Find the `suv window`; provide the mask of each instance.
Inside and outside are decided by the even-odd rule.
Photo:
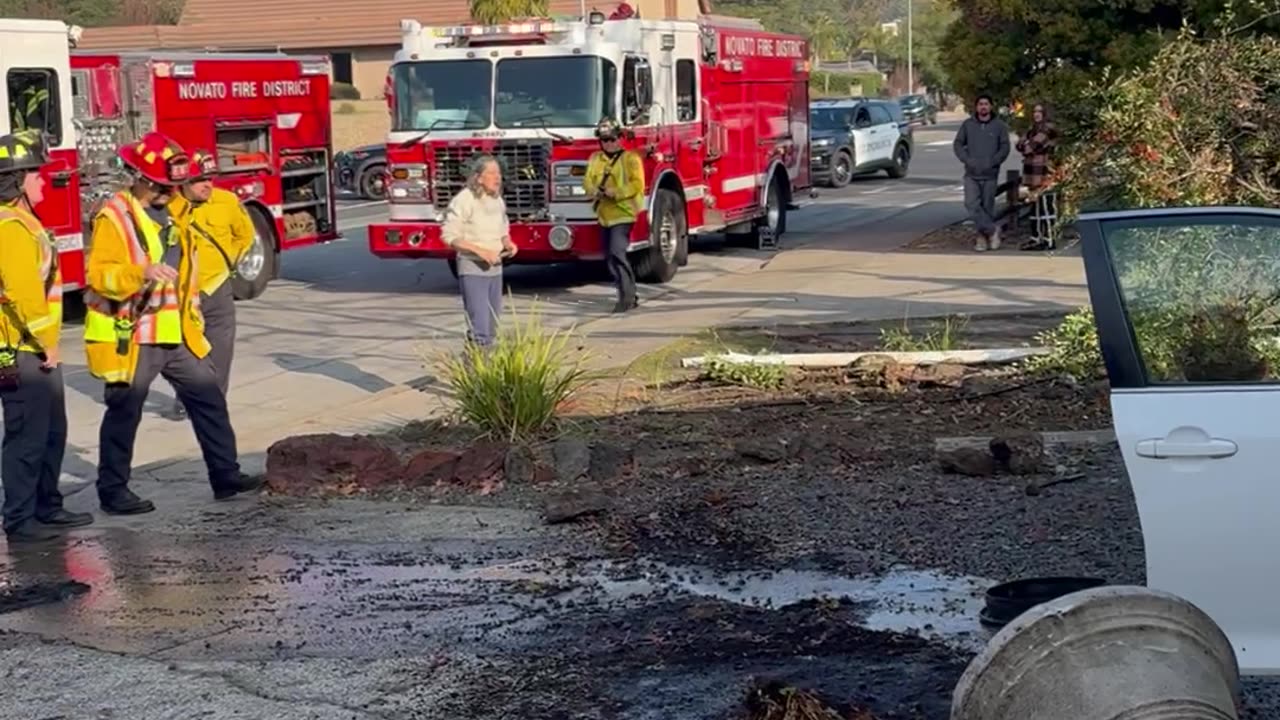
[[[854,127],[866,127],[872,124],[870,114],[867,106],[862,106],[856,109],[854,117]]]
[[[44,68],[10,69],[6,77],[8,94],[11,131],[15,132],[28,129],[38,129],[45,131],[50,148],[61,144],[61,121],[58,100],[58,79],[55,70]]]
[[[887,102],[882,105],[888,112],[893,121],[897,123],[905,123],[905,117],[903,113],[903,109],[900,104],[892,102]]]
[[[876,126],[888,124],[892,124],[893,120],[887,108],[882,104],[877,103],[869,105],[870,114],[872,125]]]

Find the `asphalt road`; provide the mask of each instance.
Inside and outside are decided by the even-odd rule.
[[[326,245],[289,251],[282,256],[282,275],[259,300],[238,303],[238,339],[229,400],[243,452],[259,452],[279,433],[302,422],[315,422],[315,431],[334,427],[344,408],[388,389],[431,382],[432,359],[455,348],[464,325],[455,282],[443,261],[378,259],[368,252],[366,226],[387,216],[381,203],[344,201],[338,218],[344,239]],[[903,210],[932,201],[960,201],[959,169],[948,147],[956,126],[943,125],[917,130],[917,151],[908,178],[894,181],[882,173],[857,179],[841,190],[825,190],[790,217],[788,234],[801,242],[819,236],[848,244],[849,250],[873,243],[878,229]],[[566,327],[604,316],[612,307],[614,292],[600,264],[515,268],[509,272],[511,297],[520,311],[536,308],[550,326]],[[101,384],[86,374],[78,326],[68,326],[65,353],[71,447],[64,470],[74,477],[93,478],[101,414]],[[641,301],[668,293],[688,292],[727,273],[753,273],[772,255],[728,247],[714,240],[695,247],[689,263],[668,286],[642,286]],[[153,387],[135,458],[136,466],[177,456],[198,457],[188,423],[165,419],[174,401],[171,387],[159,380]]]

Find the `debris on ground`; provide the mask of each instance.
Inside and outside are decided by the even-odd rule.
[[[756,684],[748,692],[746,702],[747,714],[744,720],[848,720],[852,717],[856,720],[875,720],[869,713],[846,717],[837,712],[818,698],[816,694],[774,681],[763,684]]]
[[[18,611],[38,606],[62,602],[89,592],[91,587],[87,584],[72,580],[57,582],[36,582],[8,587],[0,587],[0,614]]]

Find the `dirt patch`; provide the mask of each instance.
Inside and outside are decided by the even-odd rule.
[[[976,231],[973,225],[966,222],[961,222],[932,231],[916,239],[903,246],[902,250],[926,252],[955,252],[959,251],[973,252]],[[1031,239],[1031,222],[1024,218],[1013,227],[1005,226],[1001,234],[1002,246],[998,253],[1018,253],[1023,244]],[[1074,229],[1067,228],[1057,242],[1059,250],[1077,244],[1080,238]]]

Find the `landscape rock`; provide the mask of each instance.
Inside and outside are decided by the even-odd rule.
[[[536,460],[532,452],[527,446],[518,445],[512,447],[507,451],[504,463],[504,475],[507,482],[517,484],[533,484],[537,482],[538,476],[538,468]]]
[[[778,463],[786,459],[788,454],[788,448],[783,442],[777,439],[756,439],[752,438],[735,443],[735,450],[740,457],[768,464]]]
[[[1045,463],[1045,453],[1043,436],[1037,432],[1021,431],[1002,435],[992,438],[989,444],[990,453],[999,468],[1015,475],[1032,475],[1040,472]]]
[[[594,482],[606,482],[615,480],[628,472],[635,461],[632,449],[624,446],[603,442],[597,442],[591,447],[589,462],[589,474]]]
[[[404,483],[410,487],[421,487],[434,485],[452,480],[461,454],[453,451],[427,449],[419,452],[411,457],[406,464],[402,475]]]
[[[455,467],[452,479],[453,482],[481,494],[489,494],[501,487],[508,449],[507,444],[491,442],[478,442],[463,451]]]
[[[567,437],[557,440],[553,445],[553,453],[556,479],[562,483],[574,483],[590,473],[592,451],[589,443],[585,439],[574,437]]]
[[[968,371],[963,365],[941,364],[922,366],[890,363],[884,366],[881,372],[881,383],[888,388],[898,388],[909,385],[924,387],[942,387],[957,388],[961,386]]]
[[[609,504],[609,500],[604,494],[594,490],[579,490],[566,493],[550,499],[544,508],[544,519],[547,524],[561,524],[575,521],[607,511]]]
[[[990,476],[995,474],[996,468],[996,462],[988,447],[966,443],[948,444],[949,445],[938,444],[935,451],[937,460],[943,472],[973,476]]]
[[[786,443],[786,451],[789,458],[804,461],[810,461],[829,458],[831,448],[828,435],[818,431],[807,431],[794,436]]]
[[[270,491],[285,495],[306,496],[353,485],[366,489],[382,487],[400,482],[403,467],[395,451],[377,439],[367,436],[349,436],[333,434],[318,434],[290,437],[276,442],[268,449],[266,465],[266,481]]]

